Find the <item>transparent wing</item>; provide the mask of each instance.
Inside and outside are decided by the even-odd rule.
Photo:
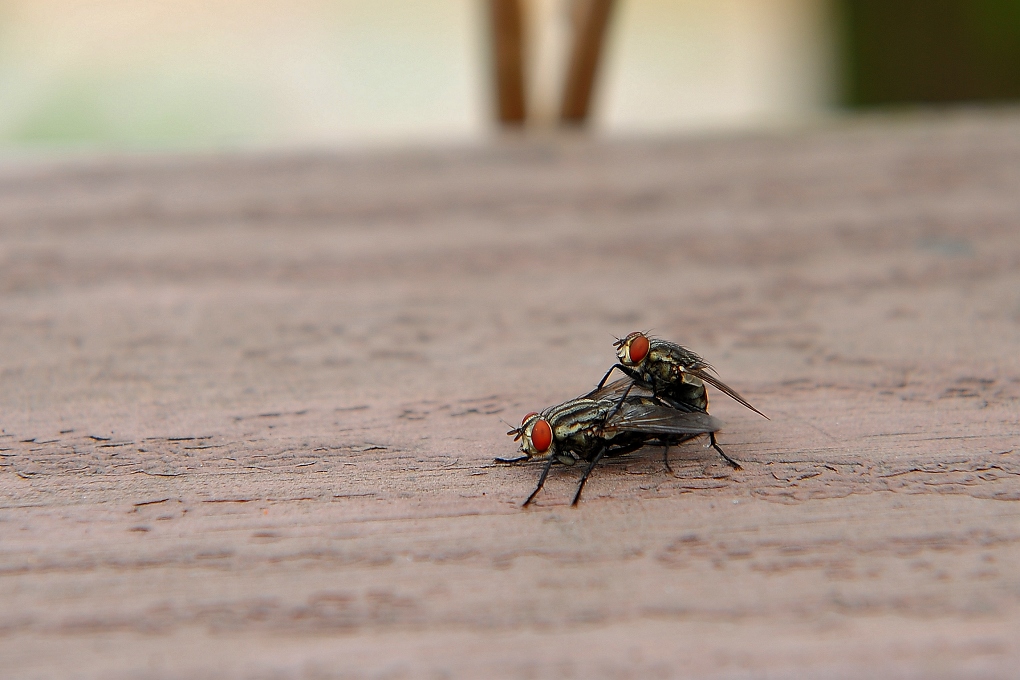
[[[617,413],[612,416],[607,424],[607,428],[613,428],[620,431],[654,434],[698,434],[716,432],[722,428],[722,421],[708,414],[700,412],[682,412],[669,407],[647,402],[632,403],[628,400]]]
[[[720,379],[709,373],[706,366],[706,370],[701,368],[689,369],[688,372],[714,387],[749,409],[768,419],[766,415],[753,406],[734,390],[720,380]]]
[[[594,390],[581,398],[600,400],[609,400],[618,401],[623,398],[625,394],[629,397],[632,396],[651,396],[651,391],[634,382],[632,378],[628,377],[624,377],[606,385],[603,388]]]

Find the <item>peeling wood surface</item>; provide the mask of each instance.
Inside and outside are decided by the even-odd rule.
[[[0,166],[0,671],[4,678],[831,677],[1014,677],[1020,653],[1020,117],[1009,113],[850,124],[795,135],[608,145],[567,138],[468,150],[381,154],[19,162]],[[700,351],[770,422],[716,394],[712,411],[727,423],[721,443],[745,468],[734,472],[698,443],[673,451],[671,477],[654,448],[607,462],[593,474],[579,509],[566,507],[579,471],[559,468],[532,509],[520,509],[540,470],[491,463],[514,450],[502,422],[591,389],[612,361],[612,336],[647,328]]]

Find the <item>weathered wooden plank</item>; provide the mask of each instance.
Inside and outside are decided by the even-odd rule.
[[[381,155],[118,159],[4,166],[0,172],[0,666],[3,677],[432,677],[436,675],[526,677],[932,676],[1008,677],[1017,666],[1020,613],[1020,424],[1020,117],[971,114],[930,120],[856,123],[795,135],[612,145],[551,140],[469,150]],[[609,461],[593,474],[579,509],[566,507],[578,471],[558,470],[533,509],[519,510],[539,471],[491,464],[514,450],[501,422],[590,389],[612,360],[611,337],[640,327],[691,345],[772,420],[767,422],[717,394],[712,409],[728,423],[721,442],[745,467],[734,472],[698,444],[674,452],[669,476],[656,449]]]

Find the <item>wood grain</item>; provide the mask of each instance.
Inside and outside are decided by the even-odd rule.
[[[1006,112],[895,120],[861,120],[794,134],[609,144],[565,137],[464,149],[381,154],[257,155],[7,162],[0,172],[0,675],[7,677],[157,678],[644,677],[1011,677],[1020,661],[1020,424],[1020,116]],[[515,450],[502,422],[591,389],[612,360],[612,336],[643,328],[695,348],[771,422],[716,394],[712,411],[727,423],[720,440],[745,469],[733,472],[699,443],[674,451],[670,476],[655,448],[607,462],[594,472],[578,509],[567,507],[578,471],[559,468],[532,509],[520,509],[540,470],[492,463]]]

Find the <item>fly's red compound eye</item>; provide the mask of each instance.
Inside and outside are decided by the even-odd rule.
[[[543,419],[539,419],[534,425],[531,432],[531,442],[535,450],[541,454],[548,450],[552,442],[552,431],[548,422]]]
[[[530,418],[533,416],[538,415],[538,412],[531,412],[524,416],[522,420],[522,425]]]
[[[649,341],[647,337],[639,333],[632,336],[629,341],[627,354],[631,364],[638,364],[646,357],[649,351]]]

